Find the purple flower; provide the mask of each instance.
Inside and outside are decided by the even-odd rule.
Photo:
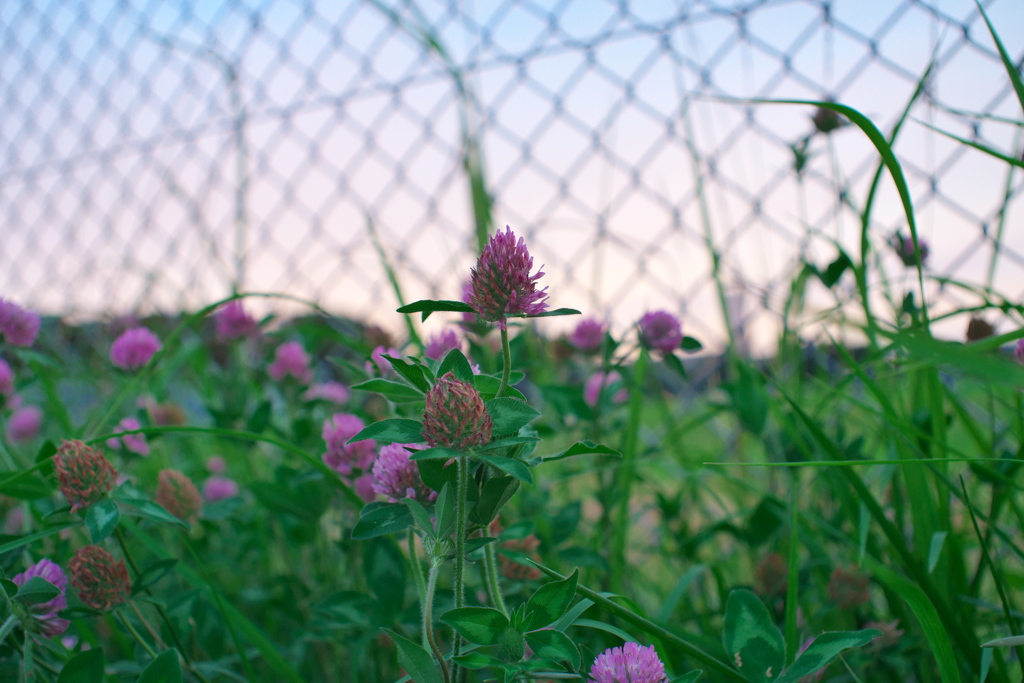
[[[39,433],[42,421],[42,412],[37,406],[27,406],[16,410],[10,416],[7,426],[8,435],[11,441],[18,443],[31,440]]]
[[[0,298],[0,330],[8,344],[15,346],[28,347],[33,344],[38,334],[40,326],[40,317],[37,313],[26,310],[14,303]]]
[[[457,334],[452,330],[446,330],[430,337],[425,347],[424,354],[429,359],[440,361],[451,351],[455,349],[463,350],[463,345]]]
[[[141,433],[126,435],[122,437],[113,437],[107,440],[106,445],[113,450],[120,450],[123,442],[123,446],[129,451],[142,456],[149,456],[150,450],[145,435]],[[114,433],[121,433],[125,431],[132,431],[140,429],[141,425],[137,419],[133,417],[125,417],[113,430]]]
[[[214,315],[216,322],[216,335],[223,339],[235,339],[249,335],[258,329],[258,322],[245,311],[242,301],[237,299],[224,304]]]
[[[570,342],[580,351],[586,353],[595,353],[600,350],[607,327],[604,323],[596,318],[586,318],[579,322],[570,337]]]
[[[373,440],[362,440],[349,444],[349,440],[364,428],[364,421],[356,415],[340,413],[334,415],[324,423],[322,435],[328,449],[321,458],[327,465],[345,477],[351,476],[354,468],[364,471],[368,470],[373,462],[376,445]]]
[[[1022,339],[1018,339],[1014,352],[1016,358],[1019,363],[1024,364],[1024,338],[1020,338]]]
[[[30,611],[35,620],[35,627],[46,637],[53,637],[61,634],[69,627],[69,622],[57,616],[58,612],[67,608],[66,592],[67,584],[67,578],[61,567],[48,559],[43,559],[21,573],[13,577],[12,581],[20,587],[30,579],[36,577],[42,578],[54,585],[60,592],[57,596],[48,601],[31,605]]]
[[[614,370],[606,374],[602,372],[597,372],[588,379],[584,386],[584,399],[587,404],[592,407],[596,406],[600,397],[607,398],[611,392],[601,391],[610,387],[615,384],[622,384],[622,379],[621,374]],[[628,393],[625,388],[621,386],[611,397],[612,403],[622,403],[626,401],[628,397]]]
[[[110,357],[113,364],[118,367],[128,370],[133,370],[143,367],[150,361],[154,354],[162,348],[162,344],[155,334],[146,327],[135,327],[125,331],[115,340],[111,348]]]
[[[409,498],[421,501],[432,501],[438,495],[423,484],[416,463],[410,459],[410,454],[407,448],[419,448],[419,446],[395,443],[386,445],[381,448],[372,469],[373,481],[372,488],[375,493],[385,496],[393,503],[405,498]]]
[[[398,349],[386,347],[382,345],[377,345],[371,354],[371,360],[366,363],[366,370],[368,374],[374,374],[374,364],[382,376],[389,376],[397,374],[388,360],[383,356],[387,355],[396,358],[401,358],[401,353]]]
[[[223,457],[219,456],[212,456],[206,460],[206,467],[210,472],[219,474],[224,472],[226,468],[226,465]]]
[[[304,392],[302,397],[304,401],[324,400],[338,404],[344,404],[350,399],[350,391],[344,384],[334,381],[329,382],[313,384]]]
[[[310,358],[299,342],[290,341],[283,343],[276,348],[275,359],[268,368],[268,373],[274,381],[280,381],[290,375],[303,384],[308,384],[312,379],[312,371],[310,367]]]
[[[206,501],[211,502],[222,500],[234,497],[239,494],[239,485],[233,480],[225,477],[215,476],[210,476],[203,484],[202,496]]]
[[[0,395],[8,397],[12,396],[15,390],[14,381],[14,374],[9,364],[4,360],[0,358]]]
[[[660,351],[664,353],[671,353],[679,347],[683,338],[681,323],[677,317],[666,311],[647,312],[639,322],[640,333],[642,342],[647,348]]]
[[[368,502],[374,501],[376,497],[376,493],[373,488],[374,478],[372,473],[367,473],[357,478],[352,485],[356,493],[363,501]]]
[[[505,233],[499,231],[493,235],[481,254],[475,267],[471,272],[471,290],[469,303],[480,318],[486,321],[497,322],[505,330],[507,316],[537,315],[547,309],[545,289],[537,291],[536,282],[544,273],[540,271],[531,276],[533,261],[522,238],[517,239],[507,225]]]
[[[590,672],[590,680],[596,683],[662,683],[666,681],[664,666],[660,660],[653,646],[643,647],[634,642],[627,642],[621,647],[609,648],[596,658]]]
[[[896,251],[897,255],[905,266],[910,267],[916,267],[917,263],[916,254],[912,237],[905,237],[900,233],[896,233],[893,239],[892,245]],[[918,242],[921,263],[924,264],[929,254],[929,247],[926,241],[919,237]]]

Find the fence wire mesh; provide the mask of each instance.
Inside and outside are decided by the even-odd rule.
[[[823,266],[842,248],[860,254],[859,211],[879,158],[864,136],[851,127],[816,134],[813,107],[729,101],[722,98],[830,99],[856,107],[889,133],[933,59],[932,71],[896,144],[930,250],[930,273],[993,287],[1017,299],[1024,293],[1024,232],[1020,228],[1021,180],[1002,164],[932,131],[928,124],[1020,156],[1020,116],[1009,81],[975,5],[968,0],[758,0],[441,2],[437,0],[153,2],[125,0],[43,0],[0,4],[0,212],[5,240],[0,257],[0,293],[45,312],[83,316],[194,309],[238,290],[283,292],[316,301],[328,309],[397,329],[391,292],[373,234],[398,273],[406,297],[457,298],[476,251],[473,182],[492,198],[493,228],[507,224],[526,237],[555,303],[608,317],[620,330],[648,309],[665,308],[683,315],[688,332],[715,346],[732,333],[756,350],[773,340],[793,278],[805,260]],[[1024,55],[1024,3],[993,0],[983,3],[1015,60]],[[884,179],[869,237],[881,251],[905,222],[897,195]],[[895,254],[884,254],[871,282],[881,305],[907,275]],[[929,294],[940,309],[972,303],[965,291],[932,279]],[[822,307],[836,303],[821,287],[809,295]],[[967,320],[953,319],[948,329],[960,334]],[[840,282],[839,301],[853,289]]]

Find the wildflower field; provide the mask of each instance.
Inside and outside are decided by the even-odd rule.
[[[671,310],[641,310],[624,330],[551,289],[514,226],[491,231],[460,293],[404,305],[392,314],[407,332],[401,339],[307,303],[307,316],[255,319],[252,301],[286,296],[242,291],[192,313],[75,326],[41,316],[10,297],[0,298],[0,681],[219,683],[231,681],[350,682],[584,681],[614,683],[717,681],[1010,682],[1024,677],[1024,505],[1020,474],[1024,453],[1024,306],[980,285],[953,282],[983,303],[935,316],[928,306],[928,247],[918,235],[912,199],[892,146],[901,126],[882,132],[858,110],[833,102],[785,102],[812,108],[821,135],[846,125],[876,146],[878,173],[861,204],[862,252],[806,266],[795,276],[776,355],[766,359],[745,358],[734,345],[712,355]],[[857,295],[821,312],[814,321],[859,342],[810,345],[801,334],[803,296],[810,280],[829,291],[845,277]],[[905,210],[905,227],[893,236],[869,234],[875,191],[892,182]],[[897,260],[907,277],[885,282],[885,311],[869,290],[869,269]],[[931,328],[939,317],[968,320],[966,340],[939,339]],[[992,26],[988,26],[1024,112],[1024,82]],[[960,139],[1015,170],[1024,165],[1016,156]],[[548,318],[573,315],[570,334],[552,335]],[[445,321],[443,332],[420,336],[427,317]],[[995,336],[992,322],[1017,331]]]

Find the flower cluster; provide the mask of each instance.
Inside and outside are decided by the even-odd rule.
[[[624,403],[628,397],[628,393],[625,388],[621,386],[623,378],[617,371],[613,370],[606,374],[598,371],[588,379],[584,386],[584,400],[590,407],[596,407],[602,395],[607,398],[610,394],[612,403]],[[618,390],[613,393],[604,390],[618,384]]]
[[[117,367],[127,370],[135,370],[145,366],[162,347],[160,340],[152,331],[145,327],[133,327],[120,334],[111,346],[110,355],[111,362]]]
[[[414,499],[423,502],[436,500],[437,493],[428,488],[422,481],[415,461],[411,460],[410,448],[421,448],[411,444],[392,443],[382,446],[372,468],[373,481],[372,486],[374,493],[385,496],[393,503],[405,498]]]
[[[614,647],[606,650],[596,658],[590,672],[590,680],[595,683],[663,683],[667,680],[663,664],[660,660],[653,646],[644,647],[634,642],[627,642],[621,647]]]
[[[569,340],[576,349],[584,353],[590,354],[595,353],[601,349],[605,333],[607,330],[607,325],[595,317],[588,317],[579,322],[569,338]]]
[[[430,447],[438,446],[456,449],[466,449],[489,442],[492,436],[493,422],[479,393],[472,384],[455,378],[450,372],[440,377],[426,395],[426,405],[422,423],[422,435]]]
[[[312,371],[310,367],[311,359],[299,342],[291,341],[280,344],[275,351],[275,358],[268,368],[268,375],[275,381],[281,381],[289,374],[302,384],[308,384],[312,379]]]
[[[30,579],[36,577],[42,578],[54,585],[60,591],[57,596],[48,601],[31,605],[29,610],[35,621],[30,625],[25,626],[31,630],[38,630],[44,637],[53,637],[61,634],[69,627],[69,622],[59,617],[58,613],[67,607],[66,593],[67,577],[59,565],[47,559],[43,559],[11,579],[20,588]]]
[[[533,261],[522,238],[518,239],[507,225],[505,232],[498,231],[491,238],[479,257],[475,268],[471,270],[469,304],[482,320],[499,323],[501,328],[506,329],[506,316],[538,315],[547,309],[545,289],[537,290],[536,283],[544,274],[541,270],[531,276]]]
[[[375,457],[376,443],[372,440],[362,440],[351,443],[346,443],[364,428],[365,424],[361,418],[353,414],[337,413],[324,422],[322,436],[328,448],[321,458],[327,465],[340,474],[345,481],[354,487],[359,495],[365,500],[372,500],[375,494],[372,488],[373,479],[369,471]]]
[[[84,605],[98,611],[108,611],[124,603],[130,595],[131,585],[127,570],[123,560],[115,562],[113,557],[105,550],[99,546],[89,545],[78,550],[69,562],[72,584],[78,593],[79,598]]]
[[[7,433],[12,442],[19,443],[30,441],[39,433],[41,427],[43,414],[37,406],[24,406],[15,409],[8,420]]]
[[[646,313],[639,322],[639,328],[642,343],[649,349],[659,351],[666,355],[678,349],[683,339],[682,327],[678,318],[667,311],[660,310]]]
[[[115,485],[118,473],[101,452],[77,440],[62,442],[53,458],[61,492],[71,506],[71,511],[75,512],[93,504],[107,495]]]
[[[149,456],[150,450],[145,434],[139,433],[129,434],[122,437],[112,437],[106,441],[107,446],[114,450],[120,450],[123,446],[126,450],[142,456]],[[114,428],[113,432],[119,434],[126,431],[132,431],[140,429],[141,425],[137,419],[133,417],[126,417]]]
[[[9,364],[4,360],[0,358],[0,396],[9,397],[13,396],[15,392],[14,377],[14,373]]]
[[[457,349],[464,351],[463,344],[454,330],[445,330],[429,338],[425,346],[424,355],[429,359],[440,361],[452,350]]]
[[[303,393],[302,397],[304,401],[322,400],[341,405],[347,402],[350,397],[350,391],[346,385],[336,381],[328,381],[328,382],[313,384]]]
[[[216,337],[227,340],[244,337],[253,334],[258,328],[258,322],[245,311],[242,301],[237,299],[224,304],[214,315],[216,323]]]
[[[188,523],[195,522],[198,518],[204,501],[194,483],[185,475],[179,471],[171,469],[165,469],[159,473],[156,501],[173,515]]]
[[[33,344],[38,334],[41,322],[40,317],[37,313],[29,311],[10,301],[0,298],[0,331],[6,342],[14,346],[29,347]]]
[[[912,237],[906,237],[901,233],[896,233],[893,238],[892,245],[901,261],[906,267],[915,267],[917,264],[916,254],[920,253],[920,260],[923,266],[929,255],[929,246],[926,241],[919,237],[917,242],[919,251],[915,252],[914,243]]]
[[[202,497],[208,502],[213,502],[233,498],[239,494],[239,485],[233,480],[229,478],[220,476],[211,476],[205,480],[203,484]]]
[[[378,373],[384,377],[393,376],[397,374],[390,363],[384,356],[386,355],[395,358],[401,358],[401,351],[395,348],[382,345],[377,345],[371,353],[370,360],[365,364],[366,372],[371,375],[375,374],[375,366]]]

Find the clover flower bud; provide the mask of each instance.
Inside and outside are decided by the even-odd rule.
[[[100,451],[92,448],[78,440],[63,441],[53,458],[61,492],[71,506],[71,511],[76,512],[93,504],[106,496],[112,489],[117,481],[118,473]]]
[[[99,546],[89,545],[78,550],[69,562],[72,584],[78,594],[80,601],[86,606],[99,611],[108,611],[123,604],[129,598],[131,587],[129,576],[123,560],[115,561],[111,554]]]
[[[897,232],[893,238],[892,245],[903,264],[907,267],[915,267],[917,262],[913,239]],[[925,263],[929,255],[929,246],[926,241],[919,237],[917,242],[922,265]]]
[[[666,311],[661,310],[646,313],[639,322],[641,341],[647,348],[660,351],[665,354],[670,353],[679,348],[683,338],[681,323],[677,317]]]
[[[156,501],[173,515],[186,522],[191,523],[197,520],[203,504],[203,500],[198,490],[192,481],[185,475],[179,471],[171,469],[165,469],[159,473]]]
[[[596,318],[588,317],[579,322],[569,338],[573,346],[580,351],[588,354],[595,353],[601,349],[607,327],[604,323]]]
[[[480,255],[475,268],[471,270],[469,304],[482,320],[498,323],[505,330],[507,316],[535,315],[543,312],[547,309],[545,289],[537,291],[536,281],[545,274],[539,271],[531,276],[533,261],[522,238],[518,239],[507,225],[505,232],[498,231],[491,238]]]
[[[117,367],[127,370],[135,370],[145,366],[162,347],[160,340],[152,331],[145,327],[135,327],[122,332],[111,346],[110,355],[111,362]]]
[[[498,656],[502,661],[510,663],[518,662],[523,658],[526,648],[526,643],[524,635],[512,627],[507,627],[498,638],[496,643],[497,647]]]
[[[425,440],[432,447],[438,446],[456,449],[466,449],[486,443],[492,438],[493,422],[479,393],[472,384],[455,378],[451,371],[437,380],[433,387],[427,392],[422,432]]]
[[[15,303],[0,298],[0,331],[6,342],[14,346],[29,347],[33,344],[38,334],[41,322],[39,314],[24,309]]]
[[[57,596],[48,601],[28,606],[28,613],[33,617],[33,621],[28,624],[23,624],[30,630],[36,630],[46,637],[53,637],[61,634],[69,627],[69,622],[57,616],[59,612],[67,607],[66,592],[67,578],[60,566],[48,559],[43,559],[21,573],[13,577],[12,581],[21,588],[30,578],[41,577],[55,586],[60,592]]]
[[[608,648],[596,658],[590,672],[590,680],[594,683],[663,683],[667,680],[664,667],[653,646],[644,647],[634,642],[627,642],[621,647]]]

